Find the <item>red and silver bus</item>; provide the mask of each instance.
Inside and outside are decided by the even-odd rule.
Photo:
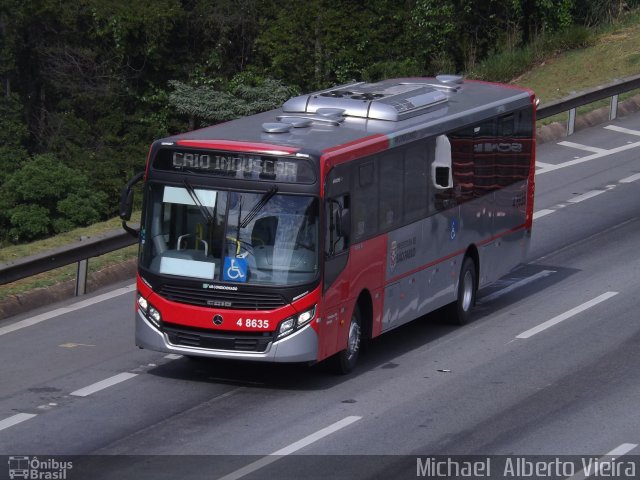
[[[132,184],[144,179],[144,196],[139,241],[135,334],[138,347],[190,356],[273,362],[317,362],[332,357],[339,371],[348,372],[356,363],[362,343],[441,307],[452,322],[467,323],[478,289],[498,279],[525,259],[532,229],[535,162],[535,95],[528,90],[445,75],[432,78],[406,78],[345,85],[289,99],[278,109],[156,141],[152,145],[145,172],[135,177],[124,189],[120,212],[126,229],[131,214]]]

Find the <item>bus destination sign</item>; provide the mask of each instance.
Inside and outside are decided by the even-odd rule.
[[[154,169],[168,171],[186,171],[247,180],[258,180],[288,183],[305,183],[310,184],[315,182],[315,176],[310,163],[306,160],[237,152],[199,151],[182,151],[166,149],[161,149],[154,162]]]

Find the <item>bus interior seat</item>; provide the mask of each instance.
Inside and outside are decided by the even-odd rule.
[[[255,222],[252,231],[252,243],[253,247],[268,246],[275,246],[276,233],[278,224],[278,218],[275,216],[267,216],[257,219]]]

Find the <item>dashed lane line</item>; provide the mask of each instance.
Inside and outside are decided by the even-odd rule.
[[[617,474],[613,475],[610,474],[613,463],[618,459],[618,463],[620,463],[619,457],[623,456],[639,446],[636,444],[626,443],[617,447],[595,461],[589,462],[581,471],[570,477],[566,480],[584,480],[589,477],[598,477],[602,476],[619,478]]]
[[[607,185],[604,190],[595,190],[576,196],[566,201],[570,204],[575,204],[597,196],[608,191],[615,189],[620,184],[629,184],[640,180],[640,173],[637,173],[618,181],[618,184]],[[559,204],[549,209],[542,209],[535,212],[534,211],[533,218],[535,220],[551,214],[568,205],[565,204]]]
[[[78,302],[71,305],[53,310],[0,328],[0,336],[31,326],[38,324],[47,320],[75,311],[79,310],[116,297],[129,293],[135,290],[135,284],[129,286],[117,289],[110,292],[93,297],[89,299]]]
[[[557,143],[559,145],[582,150],[587,151],[594,153],[605,153],[608,151],[605,149],[599,148],[576,143],[567,141],[562,141]]]
[[[620,292],[605,292],[605,293],[568,311],[561,314],[547,321],[516,336],[517,339],[527,339],[560,323],[584,311],[617,295]]]
[[[619,153],[625,151],[634,149],[640,147],[640,142],[635,142],[607,150],[599,151],[590,155],[561,163],[544,167],[536,171],[536,176],[560,169],[565,168],[594,160]]]
[[[536,212],[534,212],[533,219],[535,220],[537,219],[553,213],[557,210],[547,209],[543,209]]]
[[[604,127],[604,128],[609,130],[627,134],[638,136],[640,136],[640,130],[635,130],[622,127],[615,125],[609,125]]]
[[[483,304],[494,300],[515,290],[533,282],[539,279],[544,278],[556,272],[551,270],[543,270],[529,277],[520,280],[500,290],[479,299],[478,303]]]
[[[74,396],[85,397],[92,394],[137,376],[139,374],[127,372],[123,372],[83,388],[70,393],[70,395]]]
[[[253,473],[260,469],[265,467],[275,462],[285,456],[291,455],[299,450],[312,444],[348,426],[363,418],[359,416],[349,416],[283,448],[275,452],[222,477],[218,480],[236,480]]]
[[[11,427],[37,416],[37,414],[20,413],[4,419],[0,421],[0,431]]]
[[[597,196],[601,194],[606,192],[608,190],[593,190],[595,191],[590,191],[572,198],[568,200],[568,202],[573,204],[582,202],[586,200]]]
[[[640,173],[636,173],[638,174],[635,174],[620,180],[619,183],[632,183],[638,180],[640,180]]]

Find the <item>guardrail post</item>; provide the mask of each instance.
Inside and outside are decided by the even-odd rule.
[[[611,98],[609,120],[613,120],[617,118],[618,100],[618,94],[611,96]]]
[[[88,259],[81,259],[77,264],[76,286],[75,289],[75,296],[80,296],[86,294],[86,290],[88,267]],[[81,236],[80,239],[82,241],[89,239],[85,236]]]
[[[573,134],[575,130],[576,112],[576,108],[573,108],[569,110],[569,115],[567,127],[567,135],[571,135]]]

